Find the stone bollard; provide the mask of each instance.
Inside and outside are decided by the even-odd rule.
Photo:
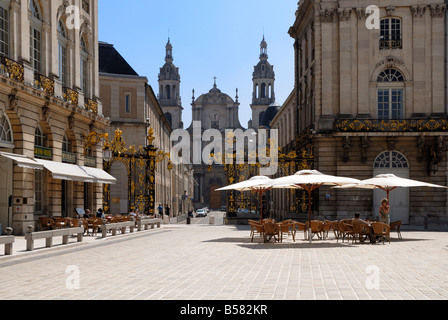
[[[28,239],[27,238],[26,250],[29,251],[33,251],[34,249],[34,242],[31,237],[30,235]],[[34,231],[34,226],[30,225],[28,227],[27,225],[27,230],[26,234],[29,235]]]
[[[12,255],[13,253],[13,243],[10,243],[5,245],[5,255]],[[8,237],[12,236],[13,228],[9,227],[8,226],[5,230],[7,234]]]

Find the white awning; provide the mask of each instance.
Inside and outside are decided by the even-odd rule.
[[[7,158],[15,161],[19,167],[27,168],[32,169],[43,170],[44,166],[36,161],[34,158],[32,158],[22,155],[0,152],[0,155]]]
[[[83,166],[85,167],[81,167],[87,174],[94,177],[96,183],[111,184],[115,184],[118,180],[112,176],[105,171],[101,169],[91,167],[87,167]]]
[[[16,161],[17,165],[24,168],[41,170],[46,169],[51,172],[54,179],[76,181],[92,183],[115,184],[117,180],[102,169],[86,167],[70,164],[46,160],[30,158],[22,155],[0,152],[0,155],[13,160]]]
[[[47,170],[51,172],[54,179],[55,179],[86,182],[95,183],[95,179],[93,176],[89,175],[83,170],[79,166],[65,163],[46,160],[36,159],[36,161],[44,166]]]

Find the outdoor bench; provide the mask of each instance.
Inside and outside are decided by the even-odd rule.
[[[155,229],[154,228],[156,224],[159,229],[162,221],[162,219],[148,219],[142,218],[137,221],[137,225],[138,231],[141,231],[143,225],[145,228],[145,230],[148,230],[149,225],[151,225],[151,229]]]
[[[107,231],[112,231],[112,236],[116,236],[118,228],[119,229],[120,229],[122,234],[126,233],[126,228],[128,227],[130,228],[130,232],[133,233],[134,232],[135,222],[133,221],[126,221],[128,222],[109,223],[101,225],[102,236],[104,239],[107,235]]]
[[[40,239],[46,239],[46,247],[48,248],[52,247],[54,237],[62,236],[62,242],[64,245],[68,243],[70,236],[77,235],[77,242],[82,242],[83,238],[84,228],[82,227],[73,228],[69,228],[54,230],[45,231],[33,232],[34,228],[33,226],[29,226],[28,231],[25,235],[26,243],[26,251],[34,251],[34,241]]]
[[[15,237],[13,236],[1,236],[0,239],[0,244],[4,244],[5,246],[5,255],[12,255],[13,251],[13,245],[15,241]]]

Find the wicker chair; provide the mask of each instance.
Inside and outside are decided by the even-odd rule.
[[[328,234],[332,229],[335,235],[335,238],[337,238],[336,231],[337,233],[337,229],[336,227],[338,223],[338,221],[334,221],[324,220],[322,231],[324,239],[328,238]]]
[[[295,243],[295,237],[297,233],[297,231],[304,231],[304,239],[306,240],[307,227],[305,223],[298,222],[296,221],[292,221],[293,227],[292,225],[293,235],[293,239]]]
[[[286,233],[289,235],[287,236],[291,235],[293,236],[293,240],[295,243],[295,229],[294,222],[291,220],[286,220],[279,223],[278,222],[279,234],[279,242],[282,242],[283,240],[283,234]]]
[[[250,236],[251,238],[251,242],[253,242],[254,237],[255,233],[261,234],[260,235],[262,238],[263,234],[263,225],[261,222],[252,220],[250,220],[248,221],[251,228],[251,232]]]
[[[55,223],[53,219],[45,217],[40,217],[39,220],[40,230],[50,230],[54,228],[54,225]]]
[[[338,225],[338,231],[339,235],[337,241],[338,242],[340,237],[341,238],[343,243],[346,237],[348,238],[352,237],[354,237],[354,233],[353,226],[354,225],[346,223],[342,221],[340,221]]]
[[[352,222],[353,228],[353,242],[357,242],[356,241],[357,238],[361,244],[364,242],[367,236],[371,237],[371,227],[366,223],[362,221],[358,221],[354,219]]]
[[[377,238],[381,241],[382,240],[384,245],[386,239],[390,244],[390,226],[384,223],[378,222],[372,224],[374,235]]]
[[[400,232],[402,221],[403,220],[398,220],[400,221],[391,222],[390,225],[390,229],[391,233],[393,231],[397,232],[398,236],[399,239],[402,240],[401,231]]]
[[[323,238],[323,228],[324,222],[322,221],[316,220],[312,220],[311,223],[311,228],[308,228],[308,232],[311,232],[311,237],[314,237],[315,234],[317,234],[318,238],[321,239]],[[307,227],[309,226],[309,222],[306,223]]]
[[[273,237],[275,242],[279,241],[279,225],[272,220],[266,220],[264,221],[263,222],[263,230],[264,242],[266,243],[270,241]]]

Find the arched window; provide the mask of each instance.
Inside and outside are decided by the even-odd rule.
[[[12,132],[11,127],[9,122],[5,115],[2,115],[0,118],[0,141],[3,142],[13,143]]]
[[[380,73],[377,80],[378,84],[378,94],[377,98],[378,108],[378,119],[383,120],[387,120],[391,119],[395,120],[404,119],[404,78],[401,72],[398,70],[390,68],[385,70]]]
[[[42,16],[39,5],[33,0],[29,0],[29,9],[31,13],[30,20],[30,56],[31,64],[34,70],[34,71],[38,73],[42,71]]]
[[[59,20],[58,27],[58,65],[59,77],[61,82],[63,86],[68,86],[68,79],[67,56],[67,46],[68,40],[67,31],[63,22]]]
[[[9,55],[9,15],[8,8],[4,8],[1,3],[0,6],[0,54],[7,56]]]
[[[46,147],[46,137],[43,132],[41,128],[38,126],[35,130],[35,146],[44,147]]]
[[[391,168],[389,169],[398,168],[409,168],[408,160],[406,158],[402,153],[395,151],[387,151],[380,154],[375,161],[374,166],[374,168]]]
[[[166,85],[166,87],[165,91],[166,97],[164,98],[168,99],[171,99],[171,89],[169,85]]]
[[[62,151],[65,152],[71,152],[71,144],[67,136],[68,135],[64,135],[62,145]]]
[[[377,81],[380,82],[403,82],[404,80],[404,78],[402,74],[399,70],[390,68],[383,71],[379,74]]]
[[[261,88],[261,93],[260,98],[266,98],[266,84],[264,83],[262,83]]]
[[[89,68],[88,59],[89,53],[86,41],[84,37],[81,37],[80,48],[80,72],[81,88],[83,92],[86,97],[89,97],[90,93],[89,88]]]

